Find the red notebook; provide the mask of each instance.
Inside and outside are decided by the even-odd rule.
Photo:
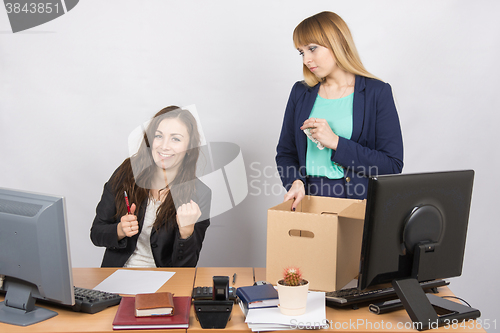
[[[113,322],[113,329],[116,330],[143,329],[157,329],[180,328],[188,328],[189,324],[189,318],[191,302],[191,297],[186,296],[184,297],[173,297],[174,302],[175,312],[173,316],[162,316],[140,317],[135,317],[135,297],[123,297],[120,303]]]

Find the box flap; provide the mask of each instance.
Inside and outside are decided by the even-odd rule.
[[[366,200],[354,200],[350,199],[351,203],[348,207],[339,212],[339,216],[342,217],[364,220],[365,216],[366,204]]]
[[[339,217],[338,231],[337,236],[337,246],[338,250],[337,255],[337,268],[339,269],[337,272],[336,288],[339,289],[349,282],[354,277],[358,275],[360,262],[362,239],[364,224],[364,220],[345,217]]]
[[[291,211],[291,206],[293,202],[293,200],[290,200],[283,202],[273,207],[269,208],[269,210],[286,211]]]

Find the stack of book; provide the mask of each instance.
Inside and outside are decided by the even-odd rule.
[[[279,302],[277,290],[270,284],[247,286],[237,288],[236,293],[239,299],[239,304],[245,314],[247,313],[248,309],[259,308],[277,307]]]
[[[191,303],[191,297],[174,297],[170,292],[159,292],[161,293],[142,294],[138,294],[134,297],[122,297],[122,298],[113,322],[113,330],[136,329],[156,329],[185,328],[189,328],[189,318]]]
[[[174,314],[174,306],[173,295],[169,292],[161,292],[157,293],[137,294],[135,297],[135,317],[160,316],[169,316]]]
[[[248,309],[245,322],[252,331],[263,331],[286,330],[309,329],[320,329],[329,327],[329,323],[326,318],[325,299],[325,292],[310,292],[308,294],[306,309],[306,313],[298,316],[290,316],[281,314],[279,307],[259,308]]]

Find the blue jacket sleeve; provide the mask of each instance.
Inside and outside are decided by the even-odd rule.
[[[305,172],[301,173],[299,158],[296,139],[297,126],[296,122],[298,110],[296,106],[297,102],[296,96],[300,93],[296,91],[304,85],[300,82],[297,82],[292,88],[285,111],[282,128],[277,148],[276,160],[278,171],[284,187],[288,191],[295,180],[300,178],[305,184]]]

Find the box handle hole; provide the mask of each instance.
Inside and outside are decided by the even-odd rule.
[[[314,238],[314,233],[310,231],[304,230],[295,229],[291,229],[290,231],[289,229],[289,235],[292,237],[299,237]]]

